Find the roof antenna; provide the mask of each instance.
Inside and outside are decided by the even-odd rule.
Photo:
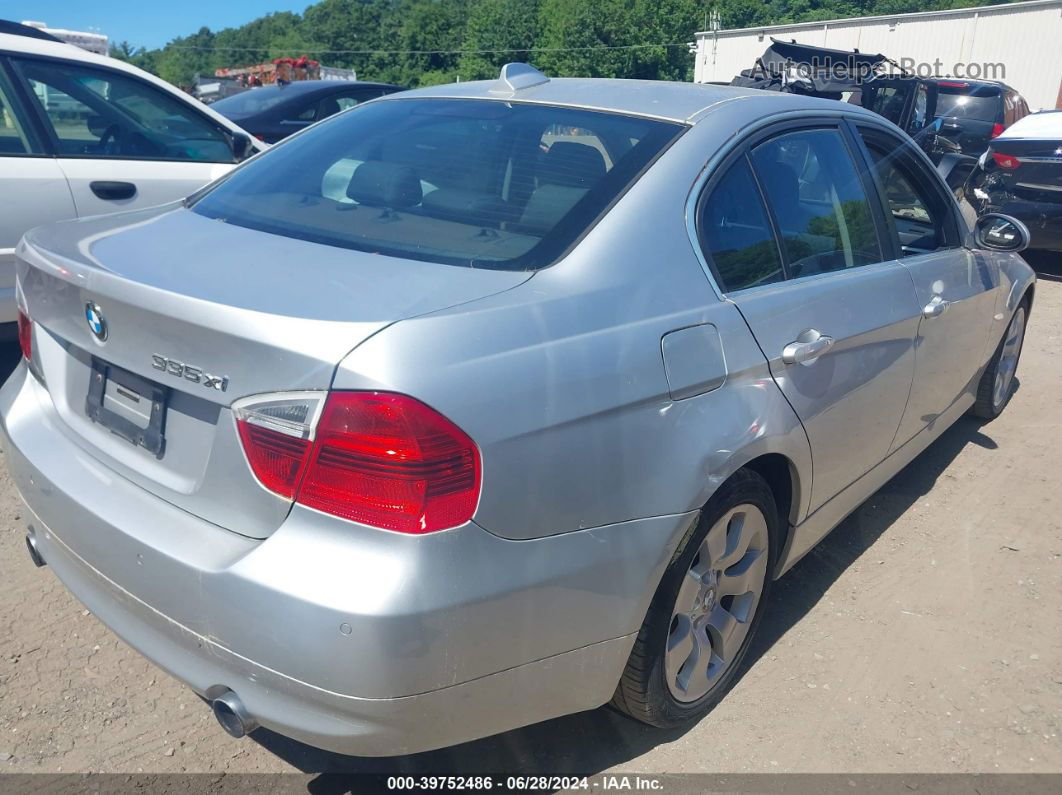
[[[529,64],[523,63],[508,63],[502,67],[496,86],[491,89],[491,93],[510,93],[549,82],[549,78]]]

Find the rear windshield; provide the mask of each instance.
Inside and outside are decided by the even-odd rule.
[[[957,117],[996,123],[1001,113],[1002,106],[999,90],[993,87],[987,88],[965,88],[940,86],[938,90],[936,117]]]
[[[403,99],[371,103],[324,122],[240,168],[194,202],[193,211],[229,223],[290,237],[381,254],[474,267],[527,270],[548,266],[585,232],[661,151],[685,129],[682,125],[600,112],[489,100]]]

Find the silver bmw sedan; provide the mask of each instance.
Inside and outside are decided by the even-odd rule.
[[[652,726],[669,727],[703,717],[731,687],[778,576],[964,413],[991,420],[1007,406],[1034,295],[1034,274],[1018,255],[1029,235],[1018,220],[993,214],[969,222],[923,152],[885,119],[841,102],[726,87],[656,82],[547,78],[526,65],[509,64],[497,80],[394,94],[337,115],[262,153],[179,204],[57,224],[27,233],[16,253],[22,362],[0,392],[3,449],[27,508],[27,545],[103,623],[210,703],[222,727],[237,737],[261,726],[325,749],[360,755],[396,755],[444,746],[606,704]]]

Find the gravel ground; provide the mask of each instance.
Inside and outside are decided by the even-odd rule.
[[[1062,258],[1045,260],[1019,374],[1021,386],[1003,417],[987,426],[965,418],[874,496],[779,583],[744,677],[714,713],[687,731],[651,731],[603,708],[442,751],[385,761],[334,756],[261,731],[252,739],[236,740],[224,735],[198,698],[119,641],[69,595],[48,569],[33,569],[24,550],[20,503],[4,467],[0,476],[0,772],[176,772],[371,771],[590,774],[611,769],[645,772],[1062,772],[1062,491],[1057,487],[1062,445]],[[4,349],[5,374],[18,353]]]

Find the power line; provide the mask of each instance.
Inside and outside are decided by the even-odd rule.
[[[533,47],[506,49],[409,50],[324,50],[304,49],[296,47],[226,47],[183,45],[167,45],[160,49],[194,50],[203,51],[268,52],[297,52],[312,55],[450,55],[473,54],[508,54],[534,52],[572,52],[626,50],[652,48],[689,48],[689,42],[681,43],[660,43],[621,45],[603,45],[579,47]]]

